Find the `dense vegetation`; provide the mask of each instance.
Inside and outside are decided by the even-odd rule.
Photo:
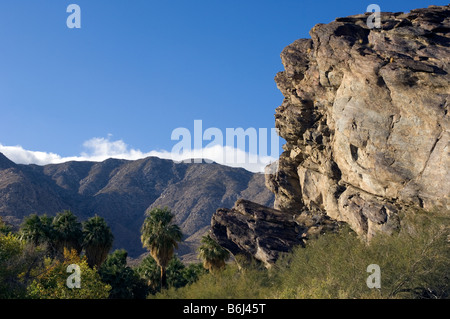
[[[238,257],[236,262],[224,263],[229,255],[208,236],[204,237],[198,253],[204,264],[184,265],[174,253],[182,235],[176,225],[172,223],[173,216],[168,209],[157,209],[149,212],[142,228],[142,243],[151,252],[135,267],[127,266],[127,251],[119,250],[106,254],[112,243],[112,235],[104,220],[96,216],[82,223],[70,212],[63,212],[54,217],[31,215],[25,219],[20,230],[15,232],[0,220],[0,298],[117,298],[121,299],[144,298],[450,298],[450,219],[442,215],[422,212],[408,212],[402,219],[401,231],[390,236],[382,235],[376,237],[368,244],[359,239],[349,228],[343,228],[339,233],[327,234],[309,242],[305,248],[297,248],[284,256],[270,269],[266,269],[257,262]],[[381,288],[369,288],[366,282],[371,273],[367,272],[367,265],[379,264],[381,275]],[[71,274],[67,272],[67,267],[73,264],[79,265],[81,276],[81,288],[69,289],[66,282]]]

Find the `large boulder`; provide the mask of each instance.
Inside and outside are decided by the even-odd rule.
[[[449,144],[449,129],[450,49],[449,45],[450,15],[449,6],[419,9],[406,13],[382,13],[381,28],[369,28],[366,23],[368,14],[336,19],[333,23],[316,25],[310,32],[311,39],[298,40],[283,50],[281,57],[286,70],[276,75],[276,83],[285,96],[283,103],[276,111],[276,126],[287,142],[280,160],[278,173],[267,177],[267,184],[276,193],[275,207],[281,209],[306,208],[322,211],[334,219],[348,222],[356,232],[369,238],[378,231],[391,231],[397,222],[397,211],[408,204],[430,210],[449,210],[450,175]],[[287,184],[284,176],[292,176]],[[295,196],[290,195],[295,184]]]
[[[304,245],[305,241],[316,236],[321,233],[335,229],[339,225],[325,216],[310,216],[305,212],[296,214],[293,212],[282,211],[241,199],[237,201],[232,209],[221,208],[213,215],[211,224],[213,237],[220,245],[228,250],[235,256],[240,254],[249,259],[254,258],[262,262],[269,267],[279,258],[281,254],[289,251],[292,246],[299,245]]]

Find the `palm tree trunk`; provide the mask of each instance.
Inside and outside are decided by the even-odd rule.
[[[160,267],[161,269],[161,289],[163,289],[167,288],[167,281],[166,268],[164,267]]]

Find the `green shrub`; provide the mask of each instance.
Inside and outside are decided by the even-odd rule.
[[[264,298],[268,295],[273,284],[270,277],[269,271],[258,268],[239,269],[235,264],[225,266],[222,271],[214,273],[207,273],[203,275],[194,283],[179,289],[171,288],[160,293],[156,294],[155,298],[176,298],[199,299],[257,299]]]
[[[10,233],[8,234],[0,234],[0,299],[23,297],[25,293],[25,286],[24,288],[20,279],[19,281],[19,275],[27,269],[23,266],[22,257],[25,245],[19,239],[16,235]]]
[[[67,249],[64,252],[64,257],[63,261],[47,259],[47,264],[41,273],[27,288],[29,297],[33,299],[104,299],[108,298],[111,286],[102,282],[100,277],[95,268],[93,269],[88,266],[86,257],[80,257],[74,248],[70,253]],[[70,288],[67,285],[67,280],[70,275],[67,271],[68,266],[73,264],[77,265],[80,269],[80,287]]]
[[[277,264],[280,280],[280,287],[274,297],[283,298],[446,298],[450,296],[450,246],[447,238],[449,233],[449,218],[431,213],[418,213],[410,212],[402,220],[402,227],[400,232],[392,235],[378,235],[366,244],[347,228],[336,234],[330,234],[324,235],[309,243],[305,249],[297,248],[292,253]],[[381,288],[368,288],[366,281],[370,274],[366,271],[369,264],[376,264],[380,266],[381,274]]]

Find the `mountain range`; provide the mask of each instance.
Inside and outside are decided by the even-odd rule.
[[[269,206],[273,205],[274,196],[265,186],[264,175],[250,172],[242,168],[234,168],[213,163],[175,162],[169,160],[152,157],[132,161],[117,159],[109,159],[102,162],[87,162],[77,161],[41,166],[16,164],[0,153],[0,215],[3,220],[16,227],[20,225],[24,217],[34,213],[53,215],[64,210],[70,210],[82,221],[96,214],[104,218],[111,228],[115,238],[113,249],[126,249],[130,258],[136,258],[145,252],[140,241],[140,229],[148,209],[167,206],[175,215],[175,221],[180,227],[185,237],[178,250],[178,254],[183,261],[195,260],[197,247],[201,238],[209,229],[211,222],[211,217],[218,207],[232,206],[239,198],[247,198],[260,204]]]

